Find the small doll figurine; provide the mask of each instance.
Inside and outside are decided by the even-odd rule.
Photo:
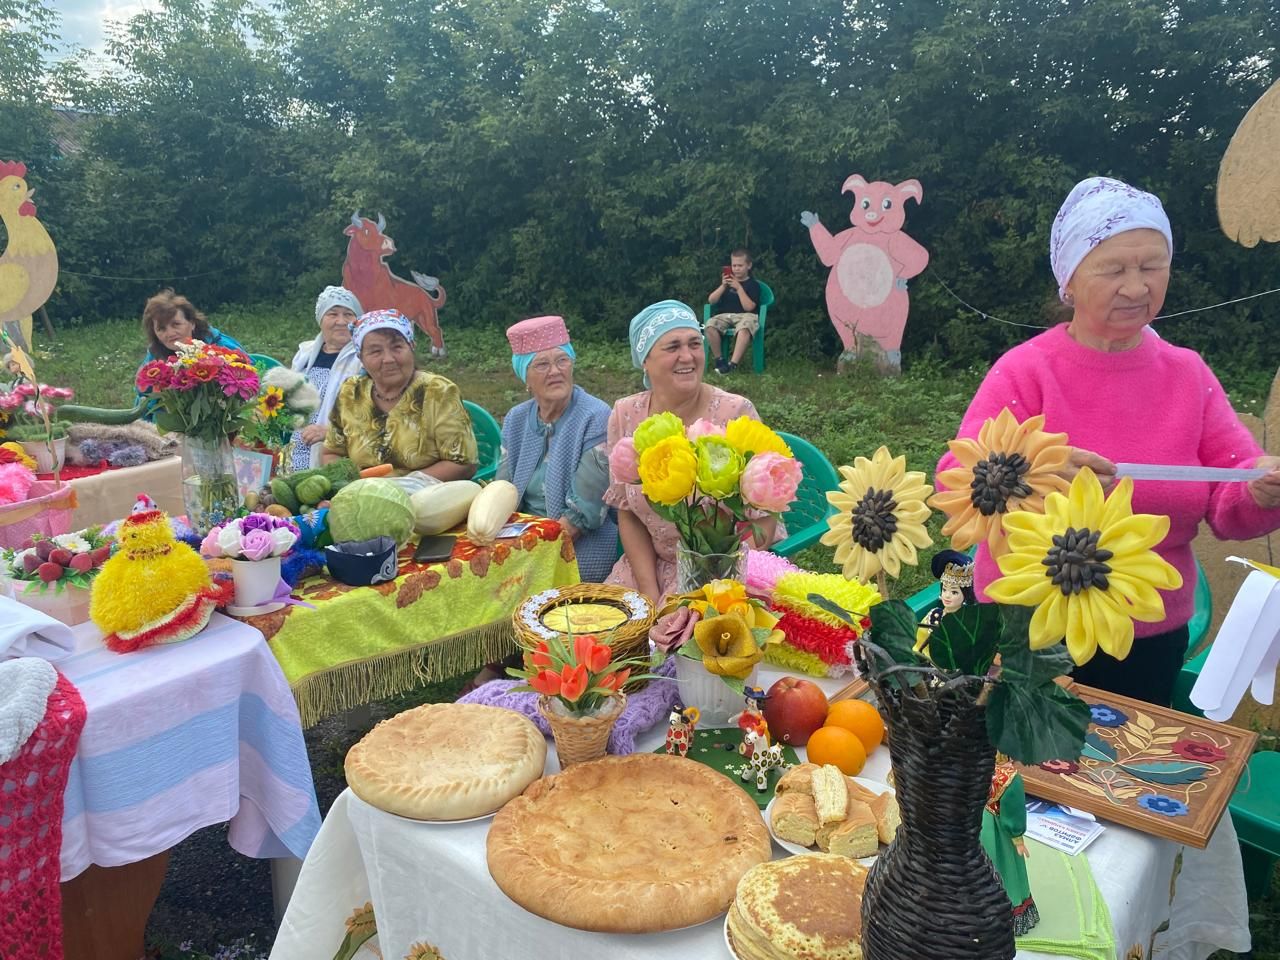
[[[1029,855],[1024,836],[1026,829],[1026,801],[1023,780],[1007,757],[998,755],[988,800],[983,812],[980,842],[1001,879],[1013,908],[1015,937],[1026,935],[1039,921],[1039,915],[1031,893],[1025,860]]]
[[[695,707],[682,708],[678,702],[673,708],[669,716],[669,727],[666,739],[666,754],[673,754],[677,753],[682,757],[686,756],[692,741],[694,731],[701,712]]]
[[[760,687],[746,686],[744,690],[745,703],[743,711],[731,718],[731,722],[735,722],[744,735],[737,751],[745,758],[750,759],[756,740],[747,735],[754,732],[764,747],[768,747],[771,742],[767,724],[762,712],[763,704],[766,698],[766,692]]]
[[[940,592],[941,606],[930,610],[918,627],[915,651],[927,655],[928,640],[931,633],[945,615],[954,612],[967,603],[972,604],[977,602],[973,587],[973,559],[966,554],[953,550],[941,550],[932,558],[931,567],[933,574],[940,582]]]

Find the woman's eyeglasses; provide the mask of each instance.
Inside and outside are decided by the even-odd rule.
[[[551,371],[553,367],[558,371],[565,371],[571,369],[574,361],[565,354],[554,360],[544,359],[534,362],[530,368],[535,372],[541,375],[545,375]]]

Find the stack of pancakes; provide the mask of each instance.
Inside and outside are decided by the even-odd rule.
[[[811,960],[861,960],[861,903],[867,870],[854,861],[840,856],[817,853],[764,863],[750,869],[739,881],[733,906],[728,914],[727,931],[733,951],[740,960],[790,960],[801,957]]]

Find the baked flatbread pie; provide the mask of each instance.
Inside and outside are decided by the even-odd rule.
[[[533,913],[563,925],[591,931],[640,933],[676,929],[704,922],[724,913],[731,903],[739,880],[750,868],[771,858],[770,838],[755,801],[728,777],[702,764],[679,757],[643,753],[580,764],[536,782],[497,813],[487,838],[487,865],[496,883],[511,899]]]
[[[348,751],[345,762],[346,783],[365,802],[391,813],[418,820],[460,820],[492,814],[543,774],[547,751],[545,738],[528,718],[504,708],[473,704],[440,703],[423,705],[382,721]]]
[[[867,871],[855,861],[841,856],[818,853],[792,857],[756,866],[742,877],[727,922],[727,934],[734,953],[741,960],[861,960],[861,902]]]

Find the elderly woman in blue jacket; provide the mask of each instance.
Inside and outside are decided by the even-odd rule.
[[[560,520],[573,541],[583,582],[603,582],[616,560],[618,539],[616,523],[602,499],[608,483],[608,464],[604,446],[610,407],[573,383],[575,355],[564,320],[559,315],[525,319],[506,330],[513,352],[512,366],[532,396],[509,411],[503,422],[503,457],[497,476],[511,481],[520,492],[520,511]]]

